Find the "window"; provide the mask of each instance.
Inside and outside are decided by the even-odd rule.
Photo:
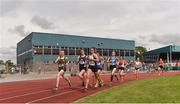
[[[108,49],[103,49],[103,56],[109,56],[108,51]]]
[[[89,48],[85,48],[85,51],[86,55],[89,55]]]
[[[129,50],[125,50],[125,56],[129,56]]]
[[[34,48],[34,54],[37,55],[42,55],[42,50],[44,49],[40,48]]]
[[[75,55],[75,48],[74,47],[70,47],[69,50],[69,55]]]
[[[130,56],[134,56],[135,54],[134,50],[130,50]]]
[[[44,46],[44,55],[51,55],[51,46]]]
[[[121,55],[119,54],[119,50],[117,49],[113,50],[116,52],[116,56],[117,56]]]
[[[109,55],[111,55],[114,50],[113,49],[109,49]]]
[[[120,50],[120,56],[123,56],[124,58],[124,50]]]
[[[76,48],[76,55],[80,55],[81,48]]]
[[[52,50],[52,54],[55,55],[59,55],[59,49],[57,48],[53,48]]]

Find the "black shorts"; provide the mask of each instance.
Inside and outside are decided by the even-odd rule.
[[[124,70],[126,69],[124,67],[120,67],[117,69]]]
[[[116,68],[116,65],[110,65],[110,70],[114,70],[112,69]]]
[[[102,72],[102,68],[100,67],[101,68],[97,68],[97,70],[101,70]]]
[[[163,70],[163,66],[161,65],[159,66],[161,70]]]
[[[61,72],[59,71],[64,70],[64,73],[66,71],[66,67],[58,67],[58,71]]]
[[[97,72],[98,70],[96,66],[89,66],[89,69],[93,70],[91,71],[93,72]]]
[[[87,68],[83,65],[79,65],[79,71],[85,70],[86,72],[87,70]]]
[[[139,70],[140,68],[135,67],[135,70]]]

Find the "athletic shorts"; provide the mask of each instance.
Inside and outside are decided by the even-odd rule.
[[[66,67],[58,67],[58,71],[61,72],[59,71],[64,70],[64,73],[66,71]]]
[[[96,66],[90,66],[89,64],[89,69],[93,70],[91,71],[93,72],[97,72],[98,70]]]
[[[122,70],[126,69],[124,67],[119,67],[118,69]]]
[[[135,67],[135,70],[139,70],[140,68]]]
[[[100,67],[101,68],[97,68],[97,70],[101,70],[102,72],[102,68]]]
[[[112,69],[116,68],[116,65],[110,65],[110,70],[114,70]]]
[[[79,71],[85,70],[86,72],[87,70],[87,68],[83,65],[79,65]]]
[[[163,66],[162,65],[159,66],[161,71],[162,69],[163,71]]]

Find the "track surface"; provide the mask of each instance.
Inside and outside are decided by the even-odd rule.
[[[104,90],[110,88],[109,86],[108,88],[108,84],[110,77],[110,75],[106,75],[102,75],[101,76],[105,83],[105,86],[98,88],[89,87],[88,91],[86,92],[85,93],[81,86],[81,82],[79,78],[77,77],[70,77],[73,87],[71,88],[69,88],[67,83],[65,80],[61,80],[60,85],[62,86],[61,89],[62,90],[56,91],[57,92],[52,91],[52,88],[55,84],[56,80],[54,79],[39,80],[23,81],[15,82],[1,83],[0,86],[0,103],[70,103],[77,100],[81,98],[89,95],[94,93],[98,91]],[[125,76],[125,80],[122,82],[121,82],[114,80],[113,86],[115,86],[131,81],[136,81],[133,79],[135,79],[133,74],[128,74]],[[140,80],[144,79],[148,79],[154,77],[158,77],[158,73],[141,73],[139,78]],[[180,76],[180,72],[165,72],[163,76],[177,75],[178,73]],[[91,82],[92,84],[92,79]]]

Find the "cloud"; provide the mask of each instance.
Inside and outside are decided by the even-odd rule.
[[[178,34],[172,34],[158,35],[156,34],[150,35],[150,37],[149,41],[153,43],[153,42],[158,43],[162,45],[173,44],[180,44],[180,33],[176,33]]]
[[[16,60],[16,47],[15,46],[11,46],[9,47],[0,47],[0,59],[7,60],[12,60],[15,64]]]
[[[0,3],[1,8],[0,11],[0,16],[4,16],[8,14],[9,13],[13,12],[17,12],[17,8],[18,9],[22,6],[23,2],[23,0],[0,0],[1,5]]]
[[[16,26],[12,29],[7,30],[12,33],[16,33],[20,35],[20,36],[24,36],[28,34],[25,32],[25,26],[23,25],[19,25],[17,26]]]
[[[41,28],[46,30],[47,29],[53,29],[54,28],[54,24],[46,19],[38,16],[34,16],[31,20],[31,21],[33,24],[38,26],[41,27]]]

